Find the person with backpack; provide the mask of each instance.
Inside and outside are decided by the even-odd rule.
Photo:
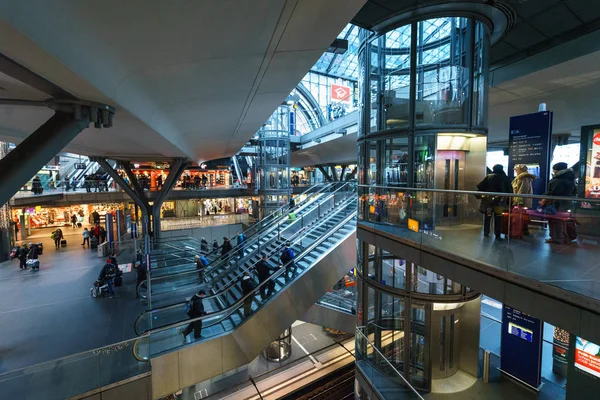
[[[275,289],[275,285],[273,281],[269,281],[268,283],[263,285],[263,282],[267,281],[270,277],[272,272],[277,270],[282,267],[271,267],[267,260],[267,255],[263,253],[261,260],[255,265],[255,269],[257,273],[259,281],[261,298],[264,300],[272,295]]]
[[[287,283],[295,277],[296,273],[296,266],[294,260],[295,254],[291,247],[291,242],[287,240],[284,249],[280,257],[280,262],[281,260],[282,266],[286,264],[285,281]]]
[[[242,258],[244,255],[244,243],[246,240],[246,236],[240,230],[237,235],[237,244],[239,248],[238,253],[239,258]]]
[[[107,283],[108,289],[109,294],[111,299],[115,298],[114,285],[114,280],[116,276],[117,272],[117,266],[107,261],[100,272],[98,279],[99,280]]]
[[[202,316],[207,314],[204,307],[203,300],[205,296],[206,292],[204,290],[200,290],[197,294],[192,297],[188,303],[188,315],[190,319],[198,318]],[[194,338],[198,339],[202,338],[201,332],[202,330],[202,320],[198,320],[190,323],[182,333],[184,337],[184,343],[186,340],[188,335],[194,330]]]
[[[243,296],[245,296],[251,293],[257,288],[255,283],[248,273],[245,273],[242,279],[241,285]],[[244,316],[246,317],[250,315],[252,311],[251,309],[254,296],[248,296],[244,301]]]
[[[198,270],[199,274],[200,284],[203,284],[204,282],[205,269],[208,267],[209,263],[205,256],[204,255],[200,255],[200,256],[196,255],[194,258],[196,265],[196,269]]]

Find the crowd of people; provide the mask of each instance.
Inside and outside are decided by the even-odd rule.
[[[244,298],[243,311],[245,317],[251,315],[254,298],[251,294],[257,292],[263,302],[275,293],[275,282],[270,279],[272,274],[285,266],[284,278],[287,285],[297,274],[297,267],[294,261],[296,256],[294,252],[290,241],[286,241],[285,245],[279,257],[279,263],[274,265],[270,262],[268,254],[262,254],[260,260],[251,268],[244,272],[240,280],[241,291]],[[193,320],[182,333],[184,337],[184,342],[187,341],[187,336],[194,332],[194,339],[202,339],[202,319],[198,319],[207,314],[202,300],[207,296],[204,287],[189,300],[186,307],[189,318]],[[213,242],[212,253],[218,253],[217,260],[243,259],[247,238],[241,230],[236,236],[237,246],[235,253],[230,239],[223,236],[223,243],[219,246],[216,240]],[[209,248],[208,241],[202,236],[200,246],[200,254],[195,256],[194,260],[198,271],[200,285],[205,286],[205,273],[209,266],[209,262],[206,256],[209,254]],[[256,273],[257,283],[252,276],[252,272]]]
[[[533,198],[502,196],[481,196],[480,210],[484,215],[484,237],[490,237],[492,221],[493,221],[495,239],[502,239],[503,214],[505,215],[508,207],[517,207],[517,210],[534,209],[538,212],[548,215],[552,215],[565,210],[567,205],[564,201],[544,198],[542,196],[549,196],[568,197],[576,195],[576,176],[572,169],[563,161],[552,165],[553,174],[547,186],[547,191],[539,196],[543,199],[537,204],[533,204]],[[484,178],[477,186],[478,191],[508,194],[512,193],[528,195],[533,195],[533,182],[538,177],[528,172],[528,167],[523,164],[515,165],[515,178],[511,181],[506,174],[502,165],[498,164],[493,166],[491,173]],[[550,238],[545,241],[549,243],[563,243],[562,230],[556,229],[550,229]],[[529,234],[528,223],[523,223],[521,235],[525,236]],[[553,225],[553,221],[549,221],[551,228],[561,225]]]

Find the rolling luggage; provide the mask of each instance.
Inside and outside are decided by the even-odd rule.
[[[564,244],[569,243],[577,239],[576,225],[575,221],[571,220],[557,219],[548,219],[548,225],[549,229],[550,237],[549,241],[555,243]]]
[[[81,228],[82,227],[82,223],[80,222],[78,222],[77,225],[78,228]]]
[[[67,243],[66,239],[62,239],[60,243],[61,247],[66,247]]]
[[[515,238],[522,238],[524,230],[528,221],[528,216],[519,208],[516,207],[511,210],[509,219],[509,213],[502,213],[502,224],[501,233],[508,237]],[[509,224],[510,226],[510,233],[509,230]],[[510,218],[510,224],[508,223]]]
[[[98,241],[97,237],[93,236],[90,240],[90,249],[97,249],[98,245]]]
[[[116,276],[114,279],[114,285],[115,287],[119,287],[122,286],[123,280],[122,276]]]

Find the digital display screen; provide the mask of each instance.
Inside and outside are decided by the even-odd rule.
[[[575,367],[596,377],[600,377],[600,347],[596,344],[579,337],[576,337],[575,362]]]
[[[600,198],[600,129],[593,130],[591,148],[588,152],[588,156],[585,183],[585,198]]]
[[[529,342],[533,342],[533,331],[529,330],[525,328],[510,322],[508,325],[508,332],[513,335],[525,340]]]

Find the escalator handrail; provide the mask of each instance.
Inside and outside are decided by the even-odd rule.
[[[329,214],[315,225],[306,226],[296,233],[296,242],[301,240],[306,235],[319,228],[333,217],[344,211],[344,209],[351,203],[357,200],[355,197],[351,196],[343,200],[333,212]],[[226,291],[232,286],[236,284],[238,279],[244,274],[254,269],[254,265],[242,268],[242,270],[236,272],[237,276],[228,283],[220,288],[218,292],[205,297],[209,299],[222,295],[222,293]],[[161,279],[177,277],[184,275],[189,275],[198,274],[198,269],[166,275],[154,278],[150,277],[150,283],[154,279],[158,280]],[[145,311],[137,318],[134,326],[134,330],[137,325],[138,320],[144,315],[151,312],[159,310],[164,310],[169,308],[173,308],[182,304],[182,302],[172,304]],[[270,252],[266,253],[269,258],[279,251],[283,245],[280,245]],[[139,290],[142,285],[147,284],[148,279],[141,281],[136,288],[136,292],[139,296]],[[234,267],[239,269],[239,264]],[[141,294],[140,297],[144,298]]]
[[[204,272],[207,274],[212,274],[216,269],[221,267],[224,264],[228,264],[232,258],[237,256],[238,252],[244,247],[252,245],[251,241],[261,240],[261,236],[264,236],[276,229],[277,225],[287,219],[287,215],[283,215],[277,223],[274,222],[270,225],[262,228],[244,241],[243,246],[237,245],[230,250],[226,257],[227,258],[217,260],[217,262]],[[350,182],[345,182],[338,188],[332,192],[325,195],[325,198],[317,199],[302,205],[302,207],[319,206],[332,198],[337,193],[355,182],[348,181]],[[301,220],[296,220],[283,229],[285,230],[291,227],[292,225]],[[218,274],[218,276],[226,272],[224,271]],[[308,212],[312,211],[314,208],[308,211]],[[258,238],[255,236],[258,235]]]
[[[308,195],[311,190],[318,188],[318,191],[309,195],[313,196],[320,193],[325,189],[333,185],[331,184],[323,184],[319,183],[310,187],[297,196]],[[191,237],[184,235],[161,239],[154,239],[151,241],[151,245],[163,241],[170,241],[178,237],[188,237],[196,242],[199,246],[198,253],[200,253],[201,242],[196,238]],[[259,221],[257,224],[264,224],[268,218],[272,218],[288,206],[287,204],[282,206],[271,214]],[[203,256],[207,257],[213,255],[213,259],[217,259],[219,256],[215,254],[220,252],[223,245],[219,245],[217,249],[210,251]],[[246,245],[246,241],[253,237],[267,227],[269,225],[265,225],[247,237],[244,246]],[[306,205],[304,201],[291,208],[293,209],[297,209]],[[235,250],[239,250],[239,246],[237,243],[230,251],[232,254]],[[230,242],[236,239],[237,234],[230,239]],[[257,225],[255,224],[247,229],[252,229]],[[208,248],[212,248],[210,243]],[[308,197],[305,201],[309,201]],[[278,216],[282,217],[283,215]]]
[[[200,317],[189,319],[168,325],[164,327],[156,328],[145,331],[140,335],[140,339],[145,336],[162,332],[196,321],[203,321],[210,318],[215,315],[226,313],[226,315],[218,321],[205,326],[203,324],[203,329],[215,325],[231,315],[243,304],[246,299],[259,293],[260,288],[279,278],[286,270],[286,267],[292,263],[298,262],[309,254],[317,247],[336,233],[357,216],[357,211],[351,212],[312,244],[302,250],[294,259],[283,265],[277,270],[270,275],[270,277],[255,287],[253,291],[243,296],[233,304],[221,311],[209,313]],[[315,265],[330,252],[323,252],[310,264]],[[342,242],[354,233],[352,229],[338,241]],[[214,295],[210,296],[205,296],[202,300],[217,296]],[[306,272],[307,269],[299,274],[296,279]],[[272,300],[272,298],[266,300],[264,304]],[[186,301],[178,304],[179,305],[186,304]]]

